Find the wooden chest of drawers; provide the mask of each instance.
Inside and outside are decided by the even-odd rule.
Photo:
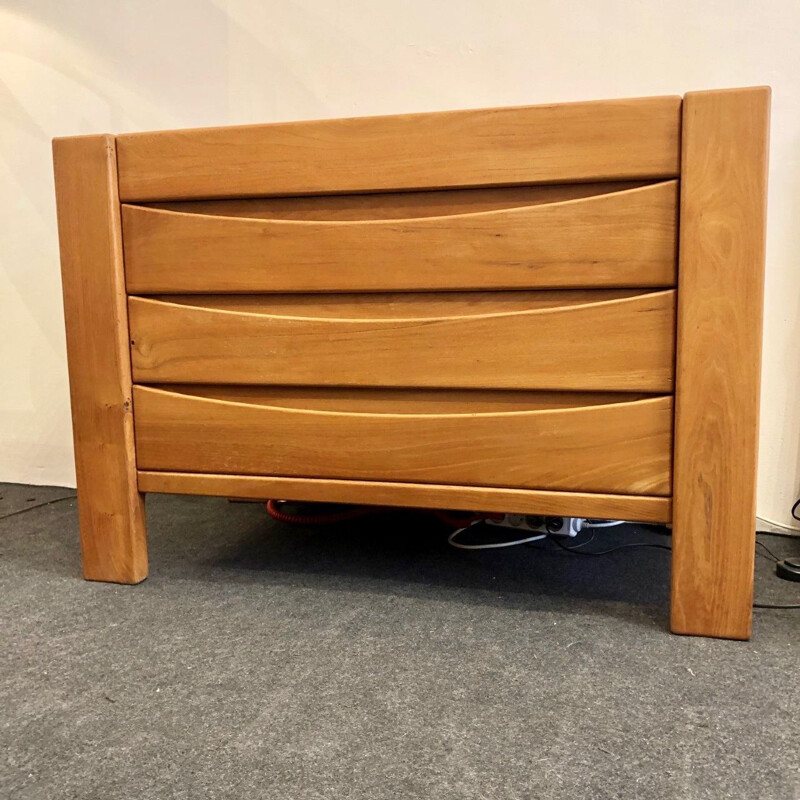
[[[672,523],[674,534],[672,628],[678,632],[745,638],[750,630],[769,89],[745,89],[670,97],[200,130],[56,139],[54,151],[85,577],[133,584],[147,576],[143,493],[154,491],[617,518]]]

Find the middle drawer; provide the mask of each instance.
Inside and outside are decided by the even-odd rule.
[[[140,383],[280,384],[285,385],[635,391],[669,393],[673,391],[675,291],[602,290],[423,293],[351,295],[195,295],[128,298],[134,382]]]

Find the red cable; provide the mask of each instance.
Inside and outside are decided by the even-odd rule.
[[[278,505],[287,501],[268,500],[266,504],[266,510],[273,519],[285,523],[303,525],[316,525],[335,524],[339,522],[355,519],[397,509],[393,507],[377,506],[360,506],[342,511],[315,515],[308,515],[290,514],[280,510]],[[501,519],[503,514],[471,514],[464,512],[467,516],[457,516],[458,512],[452,512],[430,509],[406,509],[409,510],[432,514],[447,525],[454,528],[460,528],[482,519]]]
[[[333,524],[385,511],[385,507],[358,507],[338,512],[332,512],[327,514],[309,515],[301,515],[291,514],[281,511],[277,505],[287,501],[268,500],[266,504],[267,511],[272,518],[282,522],[303,525],[316,525]]]

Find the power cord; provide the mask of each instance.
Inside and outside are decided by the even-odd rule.
[[[0,516],[0,521],[39,508],[57,503],[68,500],[72,500],[77,498],[76,494],[66,496],[28,506],[26,507]]]
[[[556,535],[543,534],[507,542],[468,545],[455,541],[457,536],[485,520],[486,516],[472,517],[467,525],[456,529],[448,538],[448,543],[457,549],[472,550],[497,549],[530,543],[548,538],[564,551],[580,556],[603,556],[625,549],[648,547],[671,551],[671,546],[657,543],[627,543],[599,551],[585,551],[580,549],[592,542],[595,537],[594,531],[585,542],[570,547],[563,544]],[[298,524],[328,524],[352,519],[386,511],[384,507],[356,508],[324,515],[292,515],[282,512],[279,508],[280,501],[268,501],[267,509],[272,517],[280,521]],[[0,516],[0,521],[42,507],[77,498],[76,493],[35,504]],[[587,520],[586,528],[605,528],[624,524],[624,521]],[[754,602],[754,608],[771,609],[800,609],[800,604],[770,604]],[[757,530],[755,534],[789,538],[800,538],[790,533]],[[755,542],[764,549],[775,563],[781,561],[762,542]],[[447,524],[454,524],[455,518],[445,513],[436,515]],[[793,506],[791,512],[794,519],[800,520],[797,511],[800,506],[800,499]]]
[[[567,552],[583,556],[601,556],[610,554],[624,549],[635,548],[653,548],[671,551],[671,546],[657,543],[650,543],[642,542],[621,544],[605,550],[595,551],[585,551],[577,549],[589,543],[587,542],[573,546],[564,545],[557,537],[551,537],[551,539],[558,547]]]
[[[769,555],[764,557],[770,558],[773,562],[777,563],[781,560],[762,542],[756,539],[756,545],[762,547],[765,552]],[[765,554],[758,553],[763,556]]]
[[[548,534],[538,534],[530,537],[499,543],[469,544],[465,544],[455,541],[456,537],[465,531],[484,521],[484,517],[473,521],[469,525],[459,528],[451,533],[448,538],[448,544],[458,549],[471,550],[497,549],[519,545],[536,541],[548,538]]]
[[[590,519],[586,519],[583,526],[585,528],[606,528],[619,526],[625,524],[625,520],[608,520]]]
[[[672,546],[664,544],[644,542],[626,543],[602,550],[588,551],[580,549],[592,542],[596,536],[593,530],[588,540],[576,545],[568,546],[562,543],[559,536],[548,534],[510,542],[486,544],[464,545],[453,541],[454,537],[482,521],[477,519],[469,525],[456,531],[448,537],[448,542],[455,547],[474,550],[513,546],[519,544],[523,544],[541,539],[549,539],[559,548],[571,554],[581,556],[603,556],[626,549],[643,548],[651,548],[672,551]],[[800,609],[800,604],[791,604],[754,602],[752,607],[763,609]],[[756,539],[756,544],[764,549],[769,555],[761,554],[777,563],[781,560],[764,544]],[[658,529],[658,532],[669,536],[667,529]],[[603,525],[595,525],[591,527],[611,527]]]

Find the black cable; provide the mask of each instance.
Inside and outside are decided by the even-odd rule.
[[[577,549],[588,542],[573,547],[569,547],[563,544],[556,537],[550,537],[553,542],[561,549],[576,555],[587,556],[603,556],[624,549],[643,547],[648,547],[672,551],[670,546],[657,543],[645,543],[643,542],[618,545],[609,549],[600,551],[584,551]]]
[[[77,495],[73,494],[68,496],[58,498],[33,505],[11,512],[0,517],[0,521],[29,511],[49,505],[67,500],[76,499]]]
[[[573,547],[569,547],[563,544],[555,537],[549,537],[559,548],[575,555],[588,556],[600,556],[609,554],[626,548],[649,547],[671,551],[671,546],[655,543],[646,543],[642,542],[622,544],[603,551],[586,551],[578,550],[578,548],[588,544],[591,539]],[[800,609],[800,604],[772,604],[768,603],[754,602],[752,607],[763,609]],[[764,548],[777,563],[779,560],[763,543],[757,541],[757,544]]]
[[[552,536],[547,537],[561,549],[574,555],[587,556],[604,556],[625,549],[647,547],[671,551],[671,546],[655,543],[646,543],[642,542],[621,544],[603,551],[585,551],[578,549],[585,546],[595,539],[594,530],[588,540],[572,547],[569,547],[561,543],[557,537]],[[0,521],[39,508],[68,500],[76,499],[77,495],[73,494],[40,503],[0,516]],[[752,607],[764,609],[800,609],[800,604],[770,604],[754,602]],[[757,534],[778,536],[792,538],[800,538],[792,534],[768,531],[756,531]],[[780,561],[762,542],[756,542],[776,561]],[[800,522],[796,512],[800,504],[800,499],[792,507],[792,516]]]
[[[776,563],[781,560],[765,545],[761,541],[756,540],[756,545],[761,547],[768,553],[772,560]]]
[[[800,604],[785,604],[777,603],[775,604],[754,602],[752,607],[766,609],[800,609]],[[800,539],[799,535],[786,532],[767,531],[757,530],[755,534],[795,539]],[[797,510],[800,505],[800,499],[793,506],[791,512],[793,518],[800,521],[800,518],[797,514]],[[780,560],[762,543],[757,540],[756,543],[769,553],[777,564]]]
[[[576,549],[581,548],[587,545],[593,541],[596,537],[596,531],[592,530],[589,538],[583,542],[574,546],[575,547],[570,549]]]

